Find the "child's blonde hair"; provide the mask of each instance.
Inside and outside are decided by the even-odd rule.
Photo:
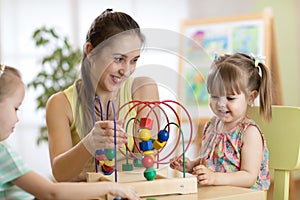
[[[257,60],[253,57],[243,53],[234,53],[236,54],[220,56],[215,59],[211,67],[211,70],[208,76],[207,81],[207,89],[209,94],[217,94],[222,96],[230,94],[239,94],[242,92],[245,94],[256,90],[259,96],[260,112],[261,116],[263,116],[265,120],[269,121],[272,117],[272,111],[271,107],[272,103],[271,86],[271,78],[269,70],[265,65]]]
[[[0,78],[0,102],[5,98],[12,94],[15,90],[15,88],[19,86],[18,84],[22,83],[23,84],[20,72],[15,68],[7,66],[1,65],[0,66],[0,71],[2,72]]]

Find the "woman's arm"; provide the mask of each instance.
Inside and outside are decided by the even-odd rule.
[[[80,141],[76,146],[73,147],[72,143],[70,127],[73,120],[72,112],[71,107],[64,93],[61,92],[54,95],[48,100],[46,108],[46,119],[48,131],[48,138],[50,157],[53,175],[57,181],[69,181],[78,176],[87,163],[92,157],[92,156]]]
[[[133,82],[132,89],[132,99],[134,100],[138,100],[146,102],[156,101],[160,101],[158,89],[157,85],[154,80],[148,77],[136,77]],[[151,111],[150,115],[147,114],[150,112],[150,108],[146,106],[146,108],[144,104],[142,104],[137,107],[138,110],[140,110],[138,118],[146,117],[147,116],[153,120],[153,125],[151,130],[152,134],[153,135],[157,134],[159,130],[158,124],[156,123],[156,119],[160,120],[160,112],[159,108],[157,108]],[[137,128],[134,130],[138,130],[138,126]],[[157,133],[153,132],[157,130]],[[153,107],[154,105],[155,104],[151,105]],[[136,151],[136,149],[133,150]]]
[[[132,94],[133,100],[150,101],[159,101],[159,95],[158,88],[156,82],[152,79],[148,77],[136,77],[133,82],[132,89]]]
[[[86,171],[94,171],[94,165],[90,170],[85,166],[92,157],[97,149],[108,148],[114,148],[114,121],[97,121],[92,129],[78,144],[73,147],[70,129],[73,120],[72,117],[72,113],[70,105],[63,93],[58,93],[50,98],[47,104],[46,117],[48,129],[50,157],[51,161],[53,175],[57,181],[67,181],[76,180],[78,181],[86,179]],[[127,142],[127,135],[121,127],[120,122],[117,122],[116,129],[117,148],[118,148]]]
[[[107,194],[110,194],[116,197],[128,198],[133,200],[135,199],[139,199],[133,187],[128,186],[119,184],[112,182],[106,182],[84,183],[54,183],[32,171],[31,171],[18,178],[12,182],[27,192],[30,193],[39,199],[52,200],[62,199],[67,200],[69,199],[72,200],[92,199],[102,197]]]
[[[228,173],[223,173],[213,172],[202,165],[198,166],[194,168],[194,174],[198,174],[198,180],[201,185],[228,185],[244,187],[251,188],[249,187],[253,186],[259,173],[261,164],[263,157],[263,143],[261,134],[257,128],[253,126],[249,126],[246,130],[245,134],[243,138],[243,142],[241,152],[241,166],[240,171],[236,172]]]

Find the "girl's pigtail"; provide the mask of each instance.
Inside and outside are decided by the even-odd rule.
[[[272,102],[271,83],[271,77],[269,69],[262,63],[260,61],[257,65],[258,69],[259,67],[261,71],[260,78],[261,76],[261,82],[259,91],[260,107],[260,113],[264,118],[266,121],[270,121],[272,117]]]

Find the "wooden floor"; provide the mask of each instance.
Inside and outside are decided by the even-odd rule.
[[[294,185],[292,185],[293,190],[292,188],[292,191],[294,192],[290,192],[289,200],[299,200],[300,198],[300,179],[299,179],[295,181],[294,180]],[[272,196],[273,190],[273,184],[271,184],[270,189],[269,187],[267,198],[268,196],[267,200],[273,200],[273,194]]]

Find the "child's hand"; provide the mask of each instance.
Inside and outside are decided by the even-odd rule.
[[[118,183],[114,183],[114,187],[112,191],[109,193],[115,197],[121,197],[123,199],[134,200],[138,200],[140,199],[133,186],[130,186]]]
[[[201,185],[214,185],[214,172],[203,165],[199,165],[195,167],[194,166],[192,174],[197,175],[198,184]]]
[[[183,158],[178,159],[178,157],[177,157],[170,159],[170,167],[173,169],[175,169],[179,171],[183,172]],[[192,161],[188,158],[185,158],[186,168],[186,172],[192,173],[193,166],[194,166]]]

